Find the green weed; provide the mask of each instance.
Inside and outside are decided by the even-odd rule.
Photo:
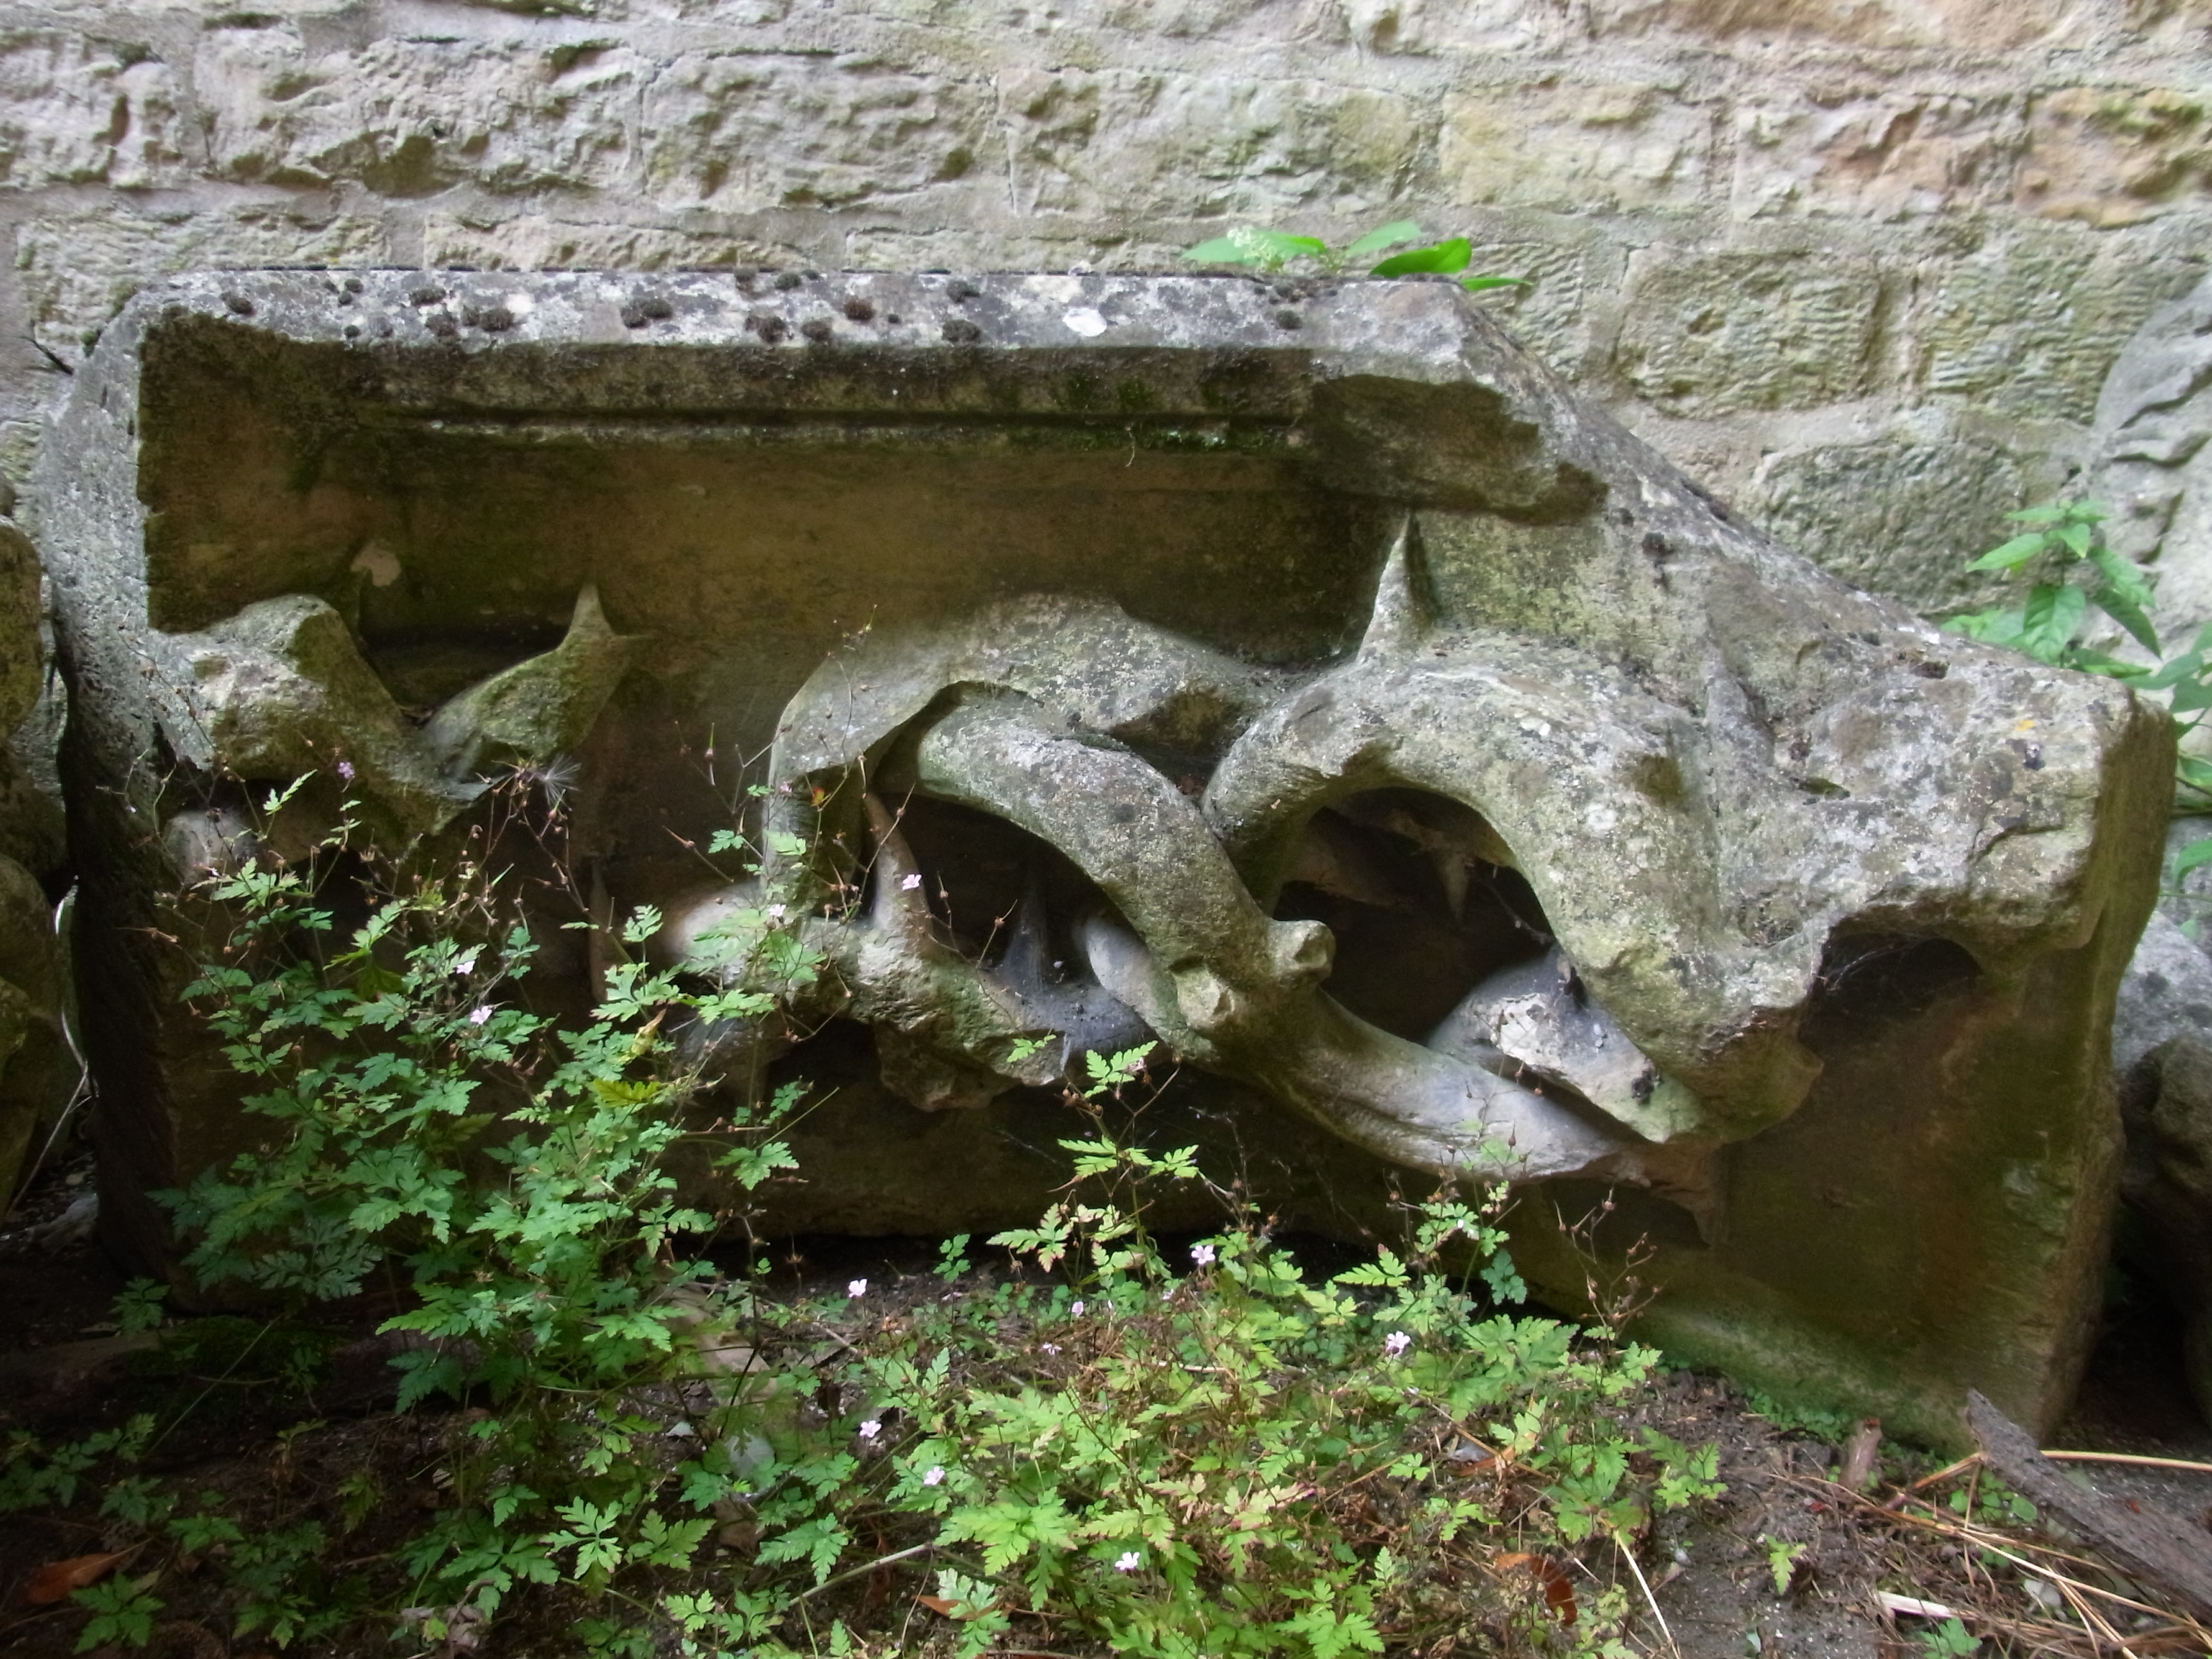
[[[608,937],[603,995],[586,1024],[563,1027],[526,1006],[537,939],[497,870],[400,872],[365,858],[345,824],[313,859],[246,867],[206,890],[233,926],[186,994],[220,1036],[266,1133],[257,1148],[167,1196],[203,1283],[245,1285],[275,1308],[270,1322],[182,1322],[171,1350],[235,1369],[326,1304],[376,1285],[397,1293],[400,1410],[465,1401],[443,1436],[437,1505],[362,1577],[339,1541],[378,1505],[373,1474],[349,1476],[319,1518],[250,1525],[211,1496],[193,1504],[131,1467],[158,1434],[152,1419],[56,1449],[19,1437],[0,1482],[0,1505],[66,1505],[100,1471],[108,1520],[162,1559],[219,1562],[236,1632],[283,1648],[377,1619],[416,1646],[473,1649],[522,1595],[570,1597],[590,1612],[567,1626],[593,1655],[856,1652],[921,1620],[924,1646],[971,1656],[997,1646],[1152,1656],[1341,1656],[1421,1647],[1454,1632],[1536,1637],[1559,1653],[1623,1655],[1624,1593],[1577,1596],[1567,1565],[1582,1549],[1635,1550],[1656,1514],[1717,1496],[1714,1452],[1619,1428],[1613,1408],[1649,1377],[1655,1354],[1510,1310],[1522,1289],[1503,1244],[1504,1190],[1444,1191],[1411,1210],[1403,1242],[1328,1279],[1310,1277],[1234,1193],[1218,1188],[1224,1227],[1170,1258],[1145,1222],[1153,1194],[1205,1179],[1189,1147],[1152,1146],[1140,1135],[1149,1047],[1086,1057],[1067,1189],[1034,1225],[997,1235],[987,1268],[966,1237],[946,1241],[930,1295],[903,1304],[855,1279],[842,1296],[782,1300],[765,1293],[748,1196],[793,1164],[781,1134],[804,1091],[732,1104],[676,1039],[685,1023],[764,1018],[818,967],[796,930],[765,910],[728,924],[729,972],[678,976],[634,960],[659,921],[642,911]],[[161,1606],[148,1577],[88,1589],[88,1643],[143,1644]],[[687,1142],[710,1147],[726,1198],[712,1212],[680,1201],[670,1159]],[[371,884],[366,911],[343,929],[323,888],[337,876]],[[751,1273],[728,1278],[706,1255],[721,1240],[741,1243]],[[130,1290],[118,1319],[158,1318],[157,1297]]]

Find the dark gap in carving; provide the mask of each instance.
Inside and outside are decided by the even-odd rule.
[[[917,795],[891,805],[923,877],[921,890],[937,918],[962,953],[987,966],[1012,968],[1022,935],[1020,910],[1026,896],[1042,905],[1042,978],[1048,985],[1091,977],[1073,930],[1077,921],[1099,914],[1127,926],[1109,899],[1069,859],[1042,839],[992,814]]]
[[[1336,936],[1336,954],[1327,988],[1346,1009],[1394,1035],[1421,1042],[1483,981],[1499,970],[1540,956],[1551,942],[1547,921],[1532,889],[1517,872],[1481,854],[1505,851],[1480,816],[1460,803],[1414,789],[1363,792],[1315,815],[1305,832],[1274,912],[1279,919],[1322,921]]]
[[[491,627],[465,631],[416,628],[380,630],[364,641],[363,656],[404,709],[422,718],[453,696],[507,668],[558,647],[565,632],[565,624],[549,623],[535,626]]]
[[[1690,1210],[1644,1188],[1571,1177],[1540,1183],[1523,1194],[1522,1203],[1538,1206],[1539,1224],[1574,1231],[1577,1243],[1594,1248],[1601,1262],[1620,1262],[1642,1243],[1677,1249],[1703,1249],[1708,1247]]]
[[[1971,953],[1948,939],[1869,933],[1832,938],[1824,956],[1812,1006],[1801,1029],[1801,1038],[1814,1050],[1864,1042],[1881,1030],[1923,1015],[1943,998],[1976,984],[1983,974]]]

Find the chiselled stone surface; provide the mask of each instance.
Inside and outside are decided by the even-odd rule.
[[[1741,522],[1518,349],[1454,283],[751,273],[201,275],[149,291],[102,337],[33,494],[70,675],[86,925],[114,1242],[154,1252],[143,1199],[234,1146],[240,1120],[173,1001],[193,921],[157,895],[256,846],[296,846],[349,794],[379,836],[471,847],[486,782],[518,775],[558,790],[590,874],[587,923],[649,903],[666,923],[646,948],[687,972],[749,977],[768,933],[796,933],[830,963],[780,1021],[700,1033],[744,1088],[788,1075],[835,1079],[842,1103],[768,1225],[973,1228],[1024,1221],[1037,1182],[915,1189],[895,1169],[1000,1168],[1002,1138],[1051,1145],[1051,1088],[1091,1051],[1156,1042],[1181,1070],[1168,1111],[1211,1121],[1209,1158],[1257,1134],[1298,1158],[1268,1197],[1316,1225],[1376,1218],[1391,1167],[1527,1182],[1516,1255],[1554,1297],[1579,1293],[1583,1265],[1542,1218],[1616,1187],[1667,1290],[1646,1328],[1681,1353],[1941,1439],[1969,1382],[2039,1422],[2063,1404],[2085,1341],[2117,1166],[2105,1046],[2112,993],[2150,901],[2170,751],[2165,723],[2113,683],[2052,676],[1843,586]],[[765,755],[757,872],[702,867],[742,753]],[[566,1007],[590,984],[595,950],[550,926],[534,995]],[[274,822],[254,821],[266,787],[313,775]]]
[[[1876,48],[1941,46],[2000,50],[2021,46],[2050,38],[2063,28],[2069,9],[2062,0],[1593,0],[1591,21],[1600,35],[1665,31],[1724,40],[1761,36],[1805,39]]]
[[[1737,112],[1732,210],[1746,219],[1806,214],[1896,222],[1993,206],[2005,199],[2022,142],[2021,99],[2015,95],[1980,98],[1870,87],[1844,91],[1821,86],[1747,104]]]
[[[1018,201],[1030,212],[1168,216],[1239,214],[1268,219],[1310,205],[1329,211],[1370,212],[1388,204],[1424,136],[1415,105],[1394,94],[1348,89],[1307,80],[1225,80],[1206,76],[1059,70],[1002,76],[998,91],[1008,118],[1012,186]]]
[[[643,157],[646,186],[671,205],[705,204],[742,211],[782,206],[839,206],[910,192],[961,178],[977,164],[985,145],[989,88],[976,78],[921,75],[870,58],[732,52],[684,57],[656,76],[644,99],[642,122],[650,137]]]
[[[1923,383],[1929,392],[1969,397],[1978,404],[2004,414],[2086,422],[2094,412],[2102,381],[2130,337],[2158,304],[2187,290],[2200,270],[2177,258],[2124,270],[2114,268],[2110,246],[2086,236],[2031,234],[1990,247],[1932,273],[1917,299],[1911,333]]]
[[[619,185],[633,142],[643,61],[629,51],[600,45],[538,47],[420,37],[376,41],[356,52],[314,52],[290,28],[271,27],[220,28],[198,56],[194,79],[207,107],[210,167],[225,179],[309,185],[354,181],[399,198],[427,194],[465,179],[496,191],[574,191]]]
[[[169,66],[143,53],[78,35],[40,32],[0,35],[0,186],[19,190],[52,185],[104,185],[118,189],[143,189],[176,184],[188,176],[179,88]]]
[[[473,215],[435,213],[427,216],[422,233],[426,262],[433,266],[465,265],[485,270],[610,269],[647,270],[806,263],[802,251],[769,237],[626,223],[594,222],[540,214],[508,216],[497,213]],[[862,258],[863,264],[894,263]]]
[[[15,262],[33,337],[67,361],[83,354],[88,338],[106,323],[131,294],[167,271],[191,264],[253,265],[280,262],[364,265],[387,258],[385,230],[374,218],[282,208],[243,210],[234,214],[178,215],[137,206],[116,210],[79,211],[23,224],[17,228]]]
[[[1447,106],[1438,142],[1438,168],[1454,196],[1468,203],[1546,207],[1586,212],[1687,207],[1703,194],[1711,157],[1712,113],[1660,84],[1547,82],[1486,87],[1457,98]]]
[[[2023,501],[2046,496],[2060,482],[2054,471],[2039,477],[2021,457],[1984,442],[1914,443],[1892,441],[1870,444],[1813,447],[1778,455],[1762,470],[1747,505],[1778,534],[1796,545],[1820,550],[1823,566],[1854,585],[1894,596],[1923,613],[1942,616],[1997,600],[1999,584],[1969,574],[1965,567],[1996,539],[1992,529]]]
[[[1674,414],[1802,407],[1850,398],[1867,387],[1879,282],[1869,262],[1756,252],[1700,256],[1661,247],[1632,260],[1625,304],[1629,315],[1617,349],[1620,369],[1642,398]]]
[[[2136,222],[2212,187],[2212,128],[2204,93],[2165,87],[2140,90],[2100,85],[2062,88],[2035,98],[2029,121],[2029,149],[2017,184],[2021,205],[2047,218],[2078,220],[2105,228]]]

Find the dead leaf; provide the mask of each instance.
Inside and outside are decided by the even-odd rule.
[[[1578,1621],[1578,1609],[1571,1580],[1562,1565],[1545,1555],[1516,1552],[1502,1553],[1493,1559],[1493,1565],[1501,1570],[1524,1570],[1534,1575],[1540,1584],[1547,1607],[1563,1627],[1572,1628]]]
[[[125,1551],[110,1553],[90,1554],[46,1564],[33,1576],[25,1593],[26,1601],[33,1606],[52,1605],[65,1600],[76,1591],[95,1584],[131,1553]]]

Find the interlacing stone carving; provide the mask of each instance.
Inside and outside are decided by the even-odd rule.
[[[1511,1180],[1516,1260],[1563,1306],[1634,1300],[1628,1272],[1658,1291],[1637,1330],[1774,1391],[1955,1439],[1969,1384],[2032,1426],[2063,1404],[2083,1356],[2118,1170],[2106,1047],[2114,989],[2152,899],[2172,744],[2165,720],[2115,683],[2055,675],[1846,588],[1750,526],[1563,386],[1449,283],[1178,277],[438,273],[187,276],[140,295],[100,337],[28,499],[69,674],[88,1033],[101,1073],[110,1240],[150,1261],[167,1245],[143,1193],[224,1156],[246,1133],[227,1077],[175,1000],[193,915],[163,896],[255,848],[307,846],[345,801],[386,847],[515,856],[547,896],[534,1006],[580,1011],[636,906],[665,918],[647,951],[699,975],[749,973],[748,930],[798,932],[826,964],[772,1020],[682,1035],[732,1094],[804,1075],[819,1103],[793,1131],[803,1179],[769,1190],[769,1228],[971,1231],[1025,1222],[1065,1173],[1059,1084],[1092,1054],[1151,1044],[1164,1092],[1130,1131],[1186,1142],[1288,1224],[1358,1236],[1391,1225],[1391,1183]],[[543,845],[501,830],[495,780],[523,779],[564,827]],[[753,872],[713,841],[734,824],[765,854]],[[273,823],[253,803],[307,778]]]

